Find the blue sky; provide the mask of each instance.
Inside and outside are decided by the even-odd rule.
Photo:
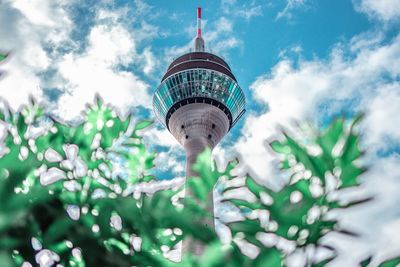
[[[400,0],[337,0],[333,1],[299,0],[268,0],[158,1],[113,1],[3,0],[0,5],[0,50],[11,51],[11,57],[0,68],[5,74],[0,83],[0,96],[16,109],[32,95],[44,103],[53,114],[67,120],[77,120],[86,104],[92,101],[96,93],[125,113],[131,110],[139,119],[152,117],[152,95],[171,60],[192,48],[196,22],[196,6],[203,6],[203,32],[207,48],[227,59],[247,97],[247,113],[213,152],[220,165],[237,155],[241,160],[238,173],[249,172],[254,178],[271,183],[276,180],[275,158],[264,145],[266,141],[279,137],[279,125],[296,134],[295,122],[311,121],[323,127],[336,115],[363,112],[367,115],[361,125],[363,132],[363,146],[367,152],[364,161],[370,165],[370,172],[363,177],[365,182],[364,193],[376,195],[378,200],[366,208],[342,215],[344,222],[362,232],[364,237],[358,240],[333,239],[342,253],[332,266],[356,266],[356,260],[375,250],[383,257],[400,247],[398,207],[400,180],[399,164],[400,136],[400,48]],[[159,152],[157,162],[159,179],[170,179],[184,176],[183,151],[167,131],[158,124],[145,133],[149,144]],[[370,230],[371,225],[375,226],[374,234]]]

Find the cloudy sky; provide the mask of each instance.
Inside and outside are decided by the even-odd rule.
[[[377,196],[374,203],[343,216],[344,223],[363,232],[363,238],[355,240],[340,240],[338,247],[343,251],[334,265],[340,266],[344,261],[348,267],[371,251],[379,251],[383,258],[400,248],[400,193],[400,157],[400,0],[346,0],[328,1],[306,0],[276,0],[166,1],[122,0],[118,1],[76,0],[0,0],[0,51],[11,51],[11,56],[0,68],[3,73],[0,83],[0,96],[16,109],[32,95],[41,101],[57,116],[70,121],[78,118],[86,103],[91,102],[96,92],[123,112],[134,112],[138,118],[154,117],[151,109],[152,95],[169,63],[174,57],[191,50],[195,33],[197,5],[203,6],[203,31],[207,49],[226,58],[247,97],[247,112],[214,152],[221,161],[237,156],[241,157],[241,172],[249,172],[258,179],[274,180],[273,157],[265,146],[265,141],[277,136],[279,125],[290,128],[297,122],[307,120],[323,127],[335,116],[342,114],[353,115],[359,112],[367,113],[361,126],[364,131],[363,146],[367,151],[364,163],[371,165],[370,172],[363,177],[365,182],[364,191]],[[157,123],[147,134],[148,140],[157,140],[159,176],[162,180],[184,175],[183,152],[176,141]]]

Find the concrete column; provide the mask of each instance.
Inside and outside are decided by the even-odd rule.
[[[186,154],[186,174],[187,180],[194,176],[198,176],[198,174],[192,170],[192,166],[196,162],[197,156],[207,148],[213,149],[228,131],[230,126],[228,117],[220,108],[206,103],[193,103],[181,107],[173,113],[169,121],[169,130],[180,144],[185,148]],[[188,239],[183,242],[182,249],[182,254],[189,252],[195,255],[202,255],[204,250],[203,245],[191,239]],[[213,215],[214,214],[213,205],[213,197],[211,191],[208,196],[207,210]],[[200,222],[214,229],[214,220],[210,217]],[[186,187],[186,197],[191,197],[192,193]]]
[[[207,148],[212,149],[212,144],[205,138],[196,138],[198,139],[191,140],[185,143],[184,147],[186,152],[186,179],[190,179],[190,177],[196,176],[200,175],[191,169],[196,162],[198,155],[202,152]],[[204,251],[204,247],[202,243],[196,241],[191,238],[187,238],[183,243],[182,250],[182,256],[188,252],[192,253],[198,256],[202,255]],[[204,225],[206,225],[212,229],[214,229],[214,213],[213,194],[212,190],[207,197],[207,208],[208,212],[213,216],[205,219],[201,222]],[[186,187],[185,192],[185,197],[192,197],[192,192]]]

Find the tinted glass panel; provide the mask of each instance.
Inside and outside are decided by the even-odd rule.
[[[237,83],[232,79],[226,75],[213,70],[201,69],[192,69],[176,73],[164,80],[164,82],[158,87],[153,100],[154,109],[158,118],[165,124],[165,118],[169,109],[178,101],[194,96],[202,96],[217,100],[229,108],[232,115],[232,121],[235,121],[245,107],[245,100],[243,92]]]

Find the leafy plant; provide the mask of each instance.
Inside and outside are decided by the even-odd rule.
[[[20,264],[25,260],[38,263],[42,266],[46,266],[37,255],[43,252],[43,256],[49,263],[59,261],[71,266],[83,266],[85,261],[90,266],[109,262],[114,266],[126,266],[130,264],[129,255],[125,255],[132,234],[143,229],[128,227],[127,234],[121,225],[114,225],[113,220],[120,224],[120,213],[129,215],[123,219],[127,224],[137,206],[137,215],[143,210],[138,208],[140,200],[121,196],[130,185],[140,181],[149,181],[154,178],[149,173],[155,154],[145,150],[142,139],[137,133],[143,128],[143,121],[134,125],[132,118],[120,119],[112,108],[107,106],[98,98],[95,104],[89,107],[85,115],[85,121],[72,126],[45,115],[42,107],[32,100],[29,106],[23,107],[20,112],[14,113],[7,110],[1,116],[3,129],[2,156],[0,161],[1,181],[0,187],[2,204],[0,210],[1,224],[0,231],[2,251],[14,251],[13,257],[16,263]],[[124,166],[129,179],[124,178],[124,173],[114,174],[116,163]],[[82,255],[76,251],[86,250],[95,252],[91,256],[100,253],[97,257],[75,256]],[[119,258],[110,256],[114,246],[124,255]],[[140,220],[143,216],[136,216],[135,227],[148,224]],[[38,253],[31,248],[35,242]],[[79,250],[76,250],[74,244],[79,244]],[[143,239],[143,245],[150,241]]]
[[[315,249],[323,249],[331,251],[330,256],[319,262],[314,256],[308,257],[306,265],[320,266],[324,265],[335,257],[335,248],[321,243],[322,237],[334,231],[342,234],[356,236],[357,234],[342,228],[337,220],[328,215],[335,209],[345,209],[372,200],[370,196],[348,203],[337,197],[343,189],[358,186],[359,182],[358,178],[366,169],[358,165],[357,160],[363,155],[359,148],[359,138],[354,129],[361,117],[357,117],[347,125],[343,118],[336,119],[327,130],[308,135],[304,134],[304,140],[297,141],[285,133],[283,141],[273,141],[270,145],[273,150],[280,155],[281,163],[281,170],[289,174],[290,178],[288,185],[276,192],[259,183],[250,177],[246,177],[244,188],[248,189],[253,196],[255,200],[250,202],[240,199],[226,199],[231,203],[240,208],[245,216],[244,220],[230,223],[230,227],[234,235],[241,236],[248,242],[260,248],[260,255],[255,262],[262,261],[262,257],[271,247],[277,248],[279,243],[286,243],[288,249],[278,249],[280,253],[274,254],[273,259],[277,266],[283,265],[283,260],[286,256],[311,247]],[[228,187],[224,190],[228,192],[238,187]]]
[[[281,170],[291,175],[290,184],[275,192],[250,177],[245,177],[245,186],[225,188],[225,192],[243,188],[253,195],[254,201],[227,198],[225,202],[238,208],[244,219],[227,224],[233,233],[233,241],[228,245],[222,244],[214,230],[203,222],[214,218],[207,210],[207,197],[221,177],[229,181],[236,179],[232,172],[236,167],[237,161],[230,162],[224,171],[218,171],[211,159],[211,152],[207,150],[199,156],[193,169],[200,175],[189,179],[186,186],[193,196],[180,199],[181,188],[162,190],[151,194],[132,192],[136,185],[144,186],[157,182],[151,171],[156,154],[146,149],[140,132],[151,125],[152,121],[136,122],[132,116],[125,118],[118,116],[114,108],[107,105],[98,97],[85,111],[83,121],[73,124],[65,123],[46,114],[45,109],[34,100],[17,112],[6,109],[0,115],[0,258],[1,266],[53,266],[57,264],[64,266],[232,266],[282,266],[286,258],[296,251],[303,251],[312,246],[335,251],[330,246],[321,243],[321,238],[332,231],[353,235],[350,231],[341,228],[340,222],[328,216],[330,211],[336,209],[346,209],[372,199],[366,198],[345,204],[340,197],[334,197],[341,189],[359,186],[358,176],[365,171],[356,162],[362,156],[358,144],[359,138],[354,129],[359,118],[348,123],[343,119],[338,119],[325,131],[306,136],[306,142],[295,140],[285,133],[283,141],[275,141],[270,144],[272,148],[281,158]],[[178,263],[168,259],[181,241],[187,238],[204,244],[206,250],[200,258],[187,252]],[[334,253],[322,261],[309,257],[307,265],[323,266],[334,257]],[[245,256],[246,247],[258,252],[255,257]],[[268,237],[281,242],[268,242]],[[289,244],[287,248],[280,246],[284,243]]]

